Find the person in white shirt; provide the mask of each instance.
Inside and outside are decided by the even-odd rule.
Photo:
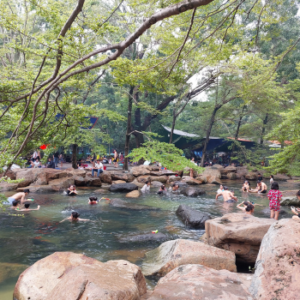
[[[150,183],[150,181],[146,181],[144,186],[142,187],[141,192],[146,193],[146,192],[150,192],[151,181]]]
[[[34,161],[33,161],[31,165],[32,165],[32,168],[41,168],[41,164],[38,158]]]
[[[103,165],[100,161],[100,159],[97,159],[97,161],[94,165],[93,169],[92,170],[92,177],[94,177],[94,172],[97,171],[97,176],[98,178],[100,174],[103,173]]]

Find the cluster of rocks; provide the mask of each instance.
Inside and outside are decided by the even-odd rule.
[[[17,300],[34,299],[38,300],[57,299],[94,299],[109,300],[126,299],[154,300],[163,299],[176,300],[189,299],[193,300],[208,299],[245,299],[245,300],[297,299],[299,290],[300,258],[300,224],[291,219],[283,219],[279,221],[263,219],[241,214],[229,214],[222,217],[206,221],[206,242],[179,239],[165,242],[155,249],[147,253],[141,268],[125,260],[109,261],[105,263],[82,255],[69,252],[58,252],[38,261],[27,269],[21,274],[15,287],[13,298]],[[236,273],[236,259],[249,257],[245,260],[250,263],[255,262],[255,272],[247,274]],[[156,276],[161,277],[153,291],[147,290],[145,276]]]

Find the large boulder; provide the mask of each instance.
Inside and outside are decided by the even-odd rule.
[[[181,177],[175,175],[171,175],[170,177],[169,175],[169,181],[170,183],[174,182],[182,180],[181,179]]]
[[[243,167],[236,167],[237,171],[237,178],[245,178],[245,177],[248,172],[247,167],[245,166],[241,166]]]
[[[165,175],[161,175],[163,176],[150,176],[150,180],[153,181],[157,181],[162,183],[166,183],[168,179],[169,178]]]
[[[188,197],[196,197],[200,195],[202,195],[206,193],[205,191],[199,188],[192,187],[188,187],[183,189],[179,192],[182,194]]]
[[[290,179],[290,177],[285,174],[278,174],[274,175],[274,180],[277,181],[286,181]]]
[[[180,266],[171,271],[164,277],[160,279],[152,294],[148,298],[148,300],[226,300],[253,300],[248,291],[252,276],[247,274],[235,273],[225,270],[215,270],[201,265],[187,264],[186,265]]]
[[[168,240],[168,236],[162,233],[158,232],[159,233],[148,233],[136,235],[129,235],[122,237],[118,238],[121,243],[142,242],[163,242]]]
[[[156,181],[152,181],[151,184],[152,187],[160,187],[164,184],[162,182]]]
[[[197,179],[207,183],[218,184],[222,184],[221,179],[220,181],[221,176],[221,172],[217,168],[211,167],[206,167],[203,173],[199,175]]]
[[[5,182],[1,182],[0,185],[0,192],[11,191],[13,191],[17,189],[18,185],[18,183],[11,183]]]
[[[58,179],[52,180],[51,180],[48,185],[52,188],[52,190],[56,191],[60,191],[69,187],[69,186],[74,184],[74,179],[72,178],[66,177]]]
[[[90,178],[86,180],[86,185],[91,186],[97,187],[101,187],[102,185],[101,179],[97,177],[93,178]]]
[[[222,174],[235,173],[237,172],[237,168],[233,166],[227,166],[226,168],[220,169],[221,173]],[[215,165],[214,166],[215,168]]]
[[[246,263],[255,263],[261,242],[268,229],[276,221],[272,219],[259,218],[242,213],[231,213],[215,219],[207,220],[205,224],[206,237],[208,244],[217,247],[234,252],[238,261]]]
[[[138,190],[138,186],[132,183],[125,183],[121,184],[113,184],[109,187],[109,191],[114,192],[130,192],[134,190]]]
[[[13,296],[15,300],[26,300],[30,299],[39,300],[45,300],[62,299],[66,300],[85,299],[117,300],[122,299],[126,300],[139,299],[142,295],[146,293],[146,284],[145,279],[139,268],[127,261],[122,260],[116,261],[109,261],[105,263],[87,257],[81,254],[76,254],[68,252],[57,252],[37,262],[26,270],[21,274],[15,288]]]
[[[186,182],[176,181],[173,183],[176,184],[180,187],[178,188],[187,188],[188,186],[188,184]]]
[[[131,183],[139,187],[143,187],[145,183],[139,182],[136,177]]]
[[[126,194],[126,198],[139,198],[141,194],[139,190],[135,190],[133,191],[132,191]]]
[[[184,176],[181,178],[183,179],[181,180],[189,185],[199,185],[203,183],[203,181],[201,180],[196,179],[192,178],[189,176]]]
[[[263,238],[257,259],[255,268],[255,272],[251,284],[250,291],[254,298],[260,300],[287,299],[299,299],[300,263],[300,223],[292,219],[283,219],[274,223]]]
[[[235,259],[235,255],[233,252],[227,251],[214,247],[208,245],[201,242],[179,239],[175,240],[167,241],[155,249],[146,253],[146,258],[143,262],[142,269],[144,276],[164,276],[177,267],[186,264],[199,264],[218,270],[225,269],[234,272],[236,271]]]
[[[100,174],[100,179],[103,183],[112,184],[112,178],[110,173],[108,172],[104,172]]]
[[[45,193],[50,192],[57,191],[59,190],[53,189],[51,185],[30,185],[32,186],[22,187],[17,188],[18,193],[19,192],[23,192],[25,188],[26,189],[29,189],[31,193]],[[55,187],[56,189],[56,186]]]
[[[249,180],[254,181],[258,179],[258,177],[257,173],[252,171],[253,172],[248,172],[245,176],[246,179]]]
[[[176,215],[181,219],[186,226],[193,228],[200,229],[204,229],[205,227],[205,222],[210,219],[212,218],[209,214],[198,211],[191,208],[185,205],[180,205],[176,211]]]
[[[138,177],[137,176],[137,180],[140,184],[141,183],[145,184],[145,182],[150,180],[150,175],[143,175]]]
[[[281,206],[300,206],[300,200],[295,196],[285,196],[287,197],[282,197],[282,199],[280,203]]]
[[[86,179],[84,177],[80,176],[75,176],[74,179],[74,184],[77,186],[85,186],[86,184]]]
[[[131,168],[130,173],[131,174],[136,177],[138,177],[144,175],[150,175],[150,173],[152,170],[151,166],[141,165],[142,166],[133,167]]]
[[[112,181],[113,180],[122,180],[126,182],[130,182],[134,180],[134,176],[132,174],[128,173],[111,172]]]
[[[233,180],[237,179],[237,174],[233,172],[228,172],[230,173],[226,173],[228,174],[226,175],[228,179]]]
[[[16,179],[23,179],[23,181],[18,184],[18,187],[23,187],[28,186],[33,183],[37,180],[38,176],[44,172],[44,169],[42,168],[29,168],[25,169],[22,169],[16,173]],[[47,184],[46,182],[45,184]]]

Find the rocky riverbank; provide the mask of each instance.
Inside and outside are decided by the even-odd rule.
[[[253,300],[298,299],[300,266],[300,223],[290,219],[284,219],[277,221],[257,218],[239,213],[226,215],[222,217],[206,221],[206,242],[185,240],[180,239],[164,242],[157,248],[147,253],[141,269],[137,266],[125,260],[108,261],[104,263],[81,254],[77,254],[70,252],[57,252],[38,261],[27,269],[20,275],[14,291],[14,300],[32,299],[41,300],[63,299],[67,300],[82,299],[116,300],[120,299],[127,300],[149,300],[168,299],[172,300],[237,299]],[[236,258],[247,260],[247,257],[256,263],[254,274],[246,274],[236,273]],[[154,290],[147,290],[145,276],[157,276],[161,277]]]
[[[203,173],[199,174],[193,172],[193,178],[190,177],[190,172],[189,168],[176,172],[166,170],[162,170],[158,167],[141,165],[143,166],[132,167],[129,172],[125,172],[120,170],[116,171],[105,171],[98,177],[92,178],[90,170],[81,170],[72,168],[64,170],[60,170],[44,168],[24,169],[15,169],[7,174],[9,178],[23,180],[18,183],[0,183],[0,191],[12,191],[16,190],[21,191],[27,187],[33,192],[39,192],[60,191],[65,189],[72,184],[79,186],[101,187],[103,183],[111,185],[110,191],[119,191],[121,186],[115,186],[120,184],[131,183],[133,184],[129,190],[128,185],[124,188],[128,193],[143,186],[146,181],[151,180],[154,187],[163,184],[170,184],[174,182],[179,182],[186,187],[191,186],[195,186],[208,183],[211,184],[221,184],[223,179],[240,179],[257,180],[259,174],[257,170],[248,170],[247,167],[237,167],[229,166],[225,168],[220,165],[215,165],[212,167],[206,167]],[[201,194],[201,190],[197,190],[195,189],[182,192],[190,196]],[[287,180],[291,178],[285,175],[279,174],[275,176],[275,180]],[[137,197],[137,192],[135,192],[133,197]]]

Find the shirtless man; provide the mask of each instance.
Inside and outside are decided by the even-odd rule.
[[[26,201],[25,196],[27,196],[29,194],[30,190],[25,188],[23,192],[19,192],[10,197],[8,197],[6,205],[7,204],[12,204],[14,200],[16,200],[22,204]]]
[[[266,184],[262,181],[258,181],[257,184],[257,185],[256,189],[252,189],[248,191],[251,193],[256,193],[263,194],[267,193],[267,188]]]
[[[114,152],[114,158],[113,162],[116,169],[118,166],[117,160],[118,158],[118,153],[115,149]]]
[[[236,203],[237,199],[237,197],[235,197],[233,192],[229,191],[227,186],[224,186],[224,191],[223,191],[220,193],[216,195],[216,200],[217,200],[219,196],[223,196],[224,202],[229,203]]]
[[[79,218],[80,214],[76,212],[72,212],[71,216],[64,219],[65,220],[60,221],[60,223],[65,222],[63,221],[69,220],[73,222],[82,221],[91,221],[88,219],[83,219]]]

